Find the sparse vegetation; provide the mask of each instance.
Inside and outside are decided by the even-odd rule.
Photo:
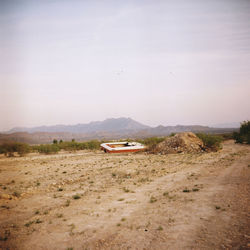
[[[91,150],[96,150],[100,148],[100,144],[103,142],[96,140],[92,140],[84,142],[76,142],[73,138],[72,141],[65,141],[60,140],[58,144],[58,140],[54,139],[52,144],[43,144],[29,147],[34,151],[38,151],[39,153],[48,154],[52,154],[57,153],[61,150],[71,151],[84,150],[86,149]],[[0,149],[0,154],[1,152],[1,147]]]
[[[34,223],[39,224],[43,222],[39,219],[38,219],[34,221],[36,222]]]
[[[150,201],[148,202],[153,203],[157,201],[157,199],[153,196],[151,196],[150,199]]]
[[[60,149],[57,144],[43,144],[39,146],[35,146],[33,147],[35,150],[36,148],[39,153],[50,154],[58,153]]]
[[[34,221],[30,221],[26,223],[25,226],[28,227],[34,223]]]
[[[73,199],[75,199],[76,200],[81,198],[82,197],[78,194],[74,194],[76,195],[73,195]]]
[[[38,210],[37,209],[34,213],[35,215],[40,214],[40,211]]]
[[[124,186],[123,191],[127,193],[131,191],[127,188],[125,187]]]
[[[147,138],[140,140],[137,141],[147,146],[147,151],[152,151],[155,147],[158,144],[163,141],[164,141],[165,137],[149,137],[151,138]]]
[[[65,204],[65,205],[67,208],[70,204],[70,200],[67,200]]]
[[[163,196],[168,197],[169,195],[169,193],[168,192],[164,192],[163,195]]]
[[[196,135],[203,141],[204,145],[206,148],[206,149],[214,151],[219,151],[217,150],[221,149],[221,143],[223,140],[223,138],[221,136],[209,134],[201,133],[197,133]]]
[[[18,197],[20,197],[21,196],[20,192],[16,191],[14,191],[13,194],[13,196]]]

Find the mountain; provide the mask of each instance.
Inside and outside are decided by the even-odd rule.
[[[237,131],[237,128],[218,128],[196,125],[189,125],[163,126],[151,127],[138,122],[130,118],[111,118],[103,121],[99,121],[91,122],[87,124],[67,125],[43,126],[31,128],[14,128],[7,132],[0,134],[0,142],[10,141],[23,142],[31,144],[50,143],[55,139],[60,140],[69,141],[73,139],[77,141],[83,141],[95,139],[104,140],[112,140],[128,138],[143,138],[155,136],[167,136],[173,133],[186,132],[188,131],[193,132],[216,133],[221,133]]]
[[[26,132],[30,133],[39,132],[56,133],[60,132],[75,133],[85,133],[108,132],[126,132],[131,131],[129,132],[150,128],[150,127],[140,123],[130,118],[125,118],[121,117],[123,118],[113,118],[107,119],[103,121],[99,121],[91,122],[87,124],[67,125],[42,126],[38,127],[28,128],[22,127],[18,127],[14,128],[9,131],[7,131],[8,134],[12,133],[21,132]]]

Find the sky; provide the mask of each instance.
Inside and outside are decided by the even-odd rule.
[[[87,123],[108,118],[129,117],[151,126],[163,125],[190,124],[210,125],[231,122],[238,122],[250,119],[250,1],[245,0],[94,0],[0,0],[0,131],[7,130],[17,126],[31,127],[45,125]]]

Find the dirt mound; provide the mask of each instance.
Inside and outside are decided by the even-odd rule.
[[[193,133],[191,132],[185,132],[183,133],[179,133],[172,137],[167,138],[162,142],[156,145],[156,146],[153,150],[154,153],[168,154],[171,153],[183,153],[181,152],[192,153],[203,152],[205,149],[203,142]]]

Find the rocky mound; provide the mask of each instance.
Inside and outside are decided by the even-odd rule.
[[[153,153],[167,154],[174,153],[180,153],[184,152],[189,153],[196,153],[205,151],[205,148],[203,143],[194,133],[190,132],[186,132],[182,133],[179,133],[172,137],[167,138],[162,142],[156,145],[157,146],[153,149]]]

